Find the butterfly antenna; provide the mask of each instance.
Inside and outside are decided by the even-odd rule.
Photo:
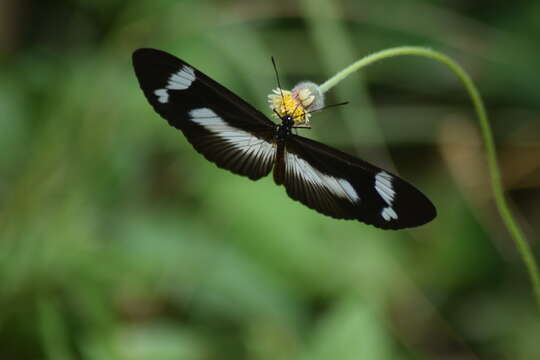
[[[312,111],[306,112],[306,114],[311,114],[319,112],[325,110],[329,108],[345,105],[346,105],[349,103],[348,101],[340,103],[334,104],[333,104],[317,109],[316,109]],[[298,115],[301,116],[302,114]]]
[[[276,64],[275,60],[273,56],[271,56],[271,58],[273,66],[275,73],[276,78],[278,86],[281,96],[283,102],[284,102],[284,98],[282,88],[280,82],[280,81]]]
[[[291,118],[295,119],[293,118],[295,118],[294,113],[295,115],[296,111],[300,105],[300,103],[298,103],[294,109],[291,115]],[[301,116],[302,116],[302,114],[298,115]]]

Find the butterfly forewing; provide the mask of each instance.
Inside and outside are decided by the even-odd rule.
[[[346,219],[355,219],[385,229],[397,229],[418,226],[428,222],[436,216],[435,208],[423,194],[407,182],[388,172],[349,155],[312,140],[293,135],[287,139],[283,183],[290,197],[319,212],[332,217]]]
[[[265,176],[271,171],[275,156],[275,145],[273,141],[274,124],[261,113],[237,96],[187,63],[163,51],[152,49],[139,49],[133,53],[133,65],[141,88],[154,109],[173,126],[181,130],[193,146],[209,160],[221,167],[254,180]]]
[[[260,126],[251,124],[247,121],[237,121],[237,127],[233,127],[215,112],[206,107],[189,111],[190,121],[182,129],[184,133],[193,146],[209,160],[221,167],[229,170],[237,174],[243,175],[255,180],[267,175],[271,171],[275,157],[275,145],[272,141],[272,133],[267,130],[261,130]]]

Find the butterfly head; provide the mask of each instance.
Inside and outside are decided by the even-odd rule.
[[[295,122],[292,116],[290,115],[286,115],[281,117],[282,123],[285,126],[291,127],[293,126]]]

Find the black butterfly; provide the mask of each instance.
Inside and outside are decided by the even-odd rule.
[[[281,124],[274,123],[262,113],[233,93],[192,66],[168,53],[153,49],[138,49],[133,54],[133,65],[142,90],[155,111],[168,121],[171,126],[180,129],[196,150],[218,166],[240,175],[256,180],[268,175],[272,168],[276,184],[285,186],[288,196],[325,215],[343,219],[356,219],[383,229],[398,229],[422,225],[432,220],[436,215],[436,210],[432,203],[417,189],[397,176],[352,156],[312,140],[291,133],[294,121],[290,115],[281,116]]]

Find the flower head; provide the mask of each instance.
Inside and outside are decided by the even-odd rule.
[[[318,85],[309,82],[305,82],[297,85],[290,91],[277,88],[268,96],[269,105],[273,112],[274,112],[273,117],[282,117],[287,115],[291,116],[296,126],[297,125],[304,125],[309,126],[309,119],[312,111],[321,108],[324,103],[324,99],[322,93],[319,89]]]

